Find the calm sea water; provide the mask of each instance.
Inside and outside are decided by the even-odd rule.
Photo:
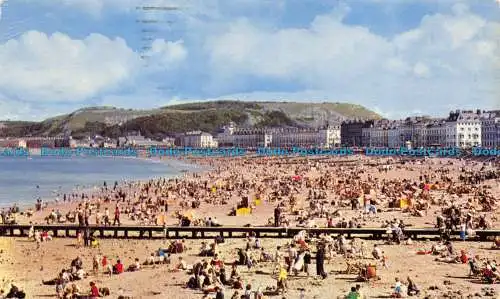
[[[34,203],[39,196],[47,200],[56,198],[57,193],[70,192],[90,188],[94,186],[102,186],[105,180],[108,186],[113,186],[115,181],[147,179],[161,177],[171,177],[182,174],[183,171],[192,171],[198,168],[194,165],[190,165],[175,161],[156,161],[133,158],[62,158],[38,157],[34,156],[30,159],[22,157],[0,157],[0,206],[9,206],[15,203],[22,205]]]

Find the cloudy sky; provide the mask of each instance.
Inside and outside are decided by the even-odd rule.
[[[128,108],[148,108],[194,100],[217,99],[319,101],[349,102],[363,105],[391,118],[417,114],[443,115],[456,108],[500,108],[500,5],[493,0],[261,0],[0,0],[3,4],[0,16],[0,119],[38,119],[92,105],[110,105]],[[140,6],[178,7],[177,10],[143,10]]]

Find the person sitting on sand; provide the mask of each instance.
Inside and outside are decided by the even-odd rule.
[[[25,292],[21,290],[16,286],[15,285],[11,285],[11,287],[9,291],[6,295],[5,298],[11,298],[24,299],[26,296]]]
[[[345,299],[359,299],[360,297],[358,292],[357,291],[356,287],[351,287],[351,289],[349,293],[345,296]]]
[[[91,281],[93,282],[90,282],[90,298],[92,299],[99,298],[101,294],[100,293],[98,288],[95,282]]]
[[[210,249],[207,243],[206,242],[202,242],[201,245],[199,256],[209,256],[209,253]]]
[[[458,263],[467,264],[468,262],[468,257],[464,250],[462,250],[460,255],[457,256],[449,255],[436,258],[435,261],[437,261],[447,263]]]
[[[130,272],[134,272],[140,270],[140,263],[138,258],[135,258],[135,262],[128,267],[127,271]]]
[[[237,264],[233,264],[232,267],[232,269],[230,275],[230,281],[232,281],[237,280],[240,276],[240,274],[237,267]]]
[[[245,291],[243,296],[242,294],[242,299],[251,299],[252,290],[252,286],[249,284],[247,284],[245,288]]]
[[[76,257],[73,261],[72,259],[71,266],[71,267],[75,267],[75,268],[79,269],[83,267],[83,262],[80,256]]]
[[[240,299],[241,297],[238,290],[236,290],[231,297],[231,299]]]
[[[462,263],[463,264],[467,264],[469,259],[468,255],[466,254],[465,250],[461,250],[460,259],[460,260]]]
[[[221,267],[220,271],[218,273],[218,280],[220,281],[222,285],[228,285],[228,283],[225,267]]]
[[[63,298],[65,299],[80,298],[81,295],[80,294],[81,292],[77,285],[73,283],[64,290]]]
[[[266,252],[264,248],[261,248],[260,262],[272,262],[273,260],[273,258],[271,254]]]
[[[52,240],[52,236],[50,235],[49,235],[48,231],[43,231],[41,234],[41,238],[42,242],[46,242]]]
[[[187,283],[186,284],[186,288],[192,289],[196,289],[197,287],[197,283],[198,285],[195,275],[191,275],[189,278]]]
[[[500,250],[500,237],[496,237],[494,243],[492,247],[492,249],[495,249]]]
[[[155,254],[153,253],[151,253],[150,256],[147,257],[145,263],[144,261],[144,265],[154,265],[155,263]]]
[[[210,265],[214,267],[221,268],[223,265],[224,264],[222,260],[220,259],[219,258],[218,254],[215,254],[213,258],[210,263]]]
[[[474,257],[474,256],[469,259],[469,270],[468,277],[475,276],[481,273],[481,270],[478,264],[479,256]]]
[[[420,293],[420,291],[418,287],[410,278],[411,277],[407,277],[407,284],[408,282],[407,292],[408,296],[414,296],[412,295],[418,296]]]
[[[187,270],[188,268],[188,266],[185,260],[181,257],[179,257],[179,261],[175,268],[174,267],[174,271]]]
[[[377,245],[378,244],[375,244],[373,250],[372,249],[372,254],[373,258],[377,260],[381,260],[383,255],[382,256],[382,251],[380,249]]]
[[[74,267],[73,271],[74,270],[76,271],[72,272],[72,276],[74,280],[82,280],[86,278],[87,277],[87,273],[81,268],[78,269]]]
[[[241,277],[237,277],[239,278],[236,278],[232,285],[233,289],[243,289],[243,281]]]
[[[431,249],[433,255],[437,255],[441,254],[447,250],[447,247],[442,242],[438,242],[438,243],[433,245]]]
[[[120,259],[118,259],[116,264],[113,267],[113,274],[120,274],[124,272],[124,265],[122,264]]]
[[[486,263],[485,267],[484,267],[482,275],[483,275],[483,278],[486,283],[490,283],[490,284],[494,283],[494,276],[492,268],[489,264]]]

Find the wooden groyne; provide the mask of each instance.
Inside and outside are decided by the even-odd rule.
[[[349,238],[354,237],[360,238],[379,239],[389,238],[390,232],[385,228],[307,228],[295,227],[291,228],[273,227],[246,227],[232,226],[210,227],[180,226],[95,226],[93,225],[85,227],[76,225],[35,225],[32,227],[36,230],[49,232],[54,237],[64,237],[75,238],[79,231],[89,230],[90,235],[100,238],[115,238],[172,239],[182,238],[195,239],[210,239],[219,236],[226,238],[243,238],[252,233],[261,238],[290,238],[296,235],[300,231],[304,230],[313,235],[327,234],[328,235],[338,235],[343,234]],[[0,237],[27,237],[31,226],[29,225],[0,225]],[[438,229],[432,228],[408,228],[404,230],[405,235],[414,239],[428,238],[429,239],[438,237],[442,234]],[[493,229],[491,230],[479,230],[475,232],[475,237],[469,240],[487,240],[500,236],[500,229]],[[451,231],[451,238],[458,238],[460,231]]]

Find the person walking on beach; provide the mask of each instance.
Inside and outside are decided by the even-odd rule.
[[[114,218],[113,225],[120,225],[120,210],[118,206],[119,205],[116,205],[114,214]]]

